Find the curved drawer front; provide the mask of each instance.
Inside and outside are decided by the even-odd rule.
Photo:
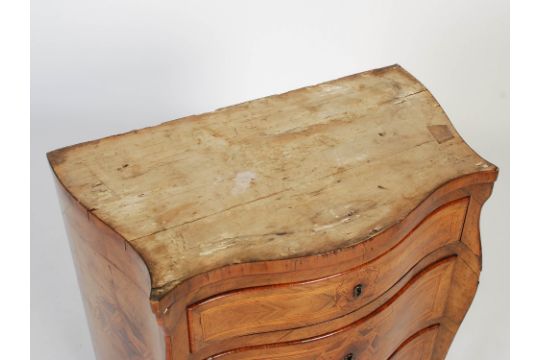
[[[407,340],[420,330],[438,322],[443,315],[447,297],[449,292],[456,257],[452,256],[439,261],[425,269],[414,278],[389,301],[367,316],[341,329],[313,338],[289,342],[243,348],[216,355],[210,358],[223,360],[244,359],[260,360],[281,359],[312,360],[317,353],[317,359],[333,360],[340,359],[361,359],[386,360],[394,353],[397,357],[400,351],[405,351],[408,345]],[[399,350],[401,344],[405,344],[404,348]]]
[[[392,287],[407,271],[428,254],[447,244],[459,240],[468,202],[466,198],[452,202],[436,210],[395,246],[373,260],[342,273],[327,277],[304,282],[242,289],[216,296],[188,307],[188,320],[192,352],[210,343],[234,337],[271,331],[288,329],[320,323],[351,312],[368,303]]]

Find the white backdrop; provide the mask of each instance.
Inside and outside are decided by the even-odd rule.
[[[506,0],[314,1],[254,1],[32,0],[31,83],[31,202],[31,342],[33,359],[93,359],[91,344],[50,170],[44,153],[59,147],[151,125],[165,121],[395,63],[401,64],[427,86],[439,101],[462,136],[482,156],[500,167],[501,172],[492,197],[485,205],[481,223],[484,255],[484,267],[477,296],[451,348],[448,360],[496,360],[509,358],[509,33],[508,4]]]

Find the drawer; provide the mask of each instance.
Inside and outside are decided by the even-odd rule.
[[[418,353],[412,359],[409,354],[415,350],[428,352],[434,335],[431,330],[422,333],[421,329],[434,329],[443,315],[451,283],[454,265],[457,257],[453,256],[441,260],[431,265],[416,276],[386,303],[370,314],[340,329],[315,337],[296,341],[241,348],[214,355],[209,359],[232,360],[250,359],[254,360],[285,359],[306,360],[321,359],[325,360],[348,359],[360,359],[385,360],[392,356],[396,359],[419,360]]]
[[[428,254],[448,244],[459,240],[469,198],[464,198],[448,204],[434,211],[396,245],[371,261],[332,276],[301,282],[249,288],[232,291],[214,296],[188,307],[188,327],[191,350],[194,352],[212,343],[242,336],[272,331],[289,329],[321,323],[349,313],[367,304],[382,294],[390,288],[419,261]]]

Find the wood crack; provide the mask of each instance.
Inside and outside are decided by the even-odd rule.
[[[171,227],[165,228],[149,234],[140,237],[128,241],[130,242],[134,242],[143,238],[155,235],[162,232],[170,230],[202,220],[231,210],[240,207],[265,199],[275,196],[288,191],[292,190],[292,188],[287,188],[264,196],[262,196],[257,198],[249,201],[237,204],[232,206],[213,213],[209,214],[193,219]]]

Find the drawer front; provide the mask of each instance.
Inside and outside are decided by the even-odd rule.
[[[456,256],[452,256],[439,261],[427,268],[416,276],[390,300],[372,313],[341,329],[312,338],[297,341],[242,348],[215,355],[209,358],[222,360],[246,359],[257,360],[282,359],[311,360],[315,358],[327,360],[346,359],[360,359],[385,360],[394,355],[398,359],[406,359],[406,355],[410,352],[409,346],[426,351],[424,347],[429,347],[429,339],[422,338],[415,341],[414,335],[421,330],[438,323],[444,312],[446,301],[450,288]],[[410,342],[406,340],[412,338]]]
[[[188,322],[191,350],[196,351],[211,343],[235,337],[271,331],[295,328],[320,323],[351,312],[372,301],[390,288],[411,268],[428,254],[445,245],[459,240],[469,199],[460,199],[444,206],[435,211],[430,215],[395,246],[382,255],[369,262],[338,274],[305,282],[248,288],[230,292],[213,297],[188,307]]]

